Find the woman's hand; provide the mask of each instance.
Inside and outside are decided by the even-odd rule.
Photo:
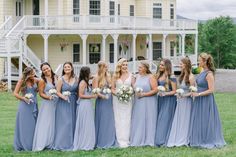
[[[191,95],[193,97],[198,97],[199,95],[200,94],[196,92],[192,92]]]
[[[31,101],[29,101],[31,100],[24,97],[21,99],[24,99],[22,100],[28,104],[30,104]]]

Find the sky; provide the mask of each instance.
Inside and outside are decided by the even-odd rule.
[[[176,0],[177,4],[177,15],[180,15],[187,18],[199,20],[204,20],[220,16],[221,15],[225,16],[228,15],[231,17],[236,17],[236,0]]]

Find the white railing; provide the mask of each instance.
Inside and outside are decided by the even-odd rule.
[[[7,33],[6,38],[17,39],[19,38],[22,33],[23,35],[23,31],[25,28],[25,18],[27,17],[24,17],[26,16],[22,17],[16,25]]]
[[[0,38],[4,37],[7,32],[12,28],[12,16],[9,16],[6,20],[1,26],[0,24]]]
[[[193,20],[179,19],[181,20],[173,20],[155,19],[147,17],[141,17],[119,16],[91,16],[93,15],[85,16],[78,15],[58,16],[36,16],[26,15],[25,23],[26,29],[96,29],[134,29],[157,30],[197,30],[197,21]]]

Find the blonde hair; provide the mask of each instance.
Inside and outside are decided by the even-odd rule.
[[[111,80],[109,72],[105,71],[105,69],[106,63],[103,61],[99,61],[98,64],[98,74],[97,72],[98,80],[98,87],[101,88],[105,86],[107,82],[109,85],[111,82]]]
[[[22,75],[22,79],[21,92],[24,92],[26,88],[26,82],[29,81],[33,84],[35,82],[33,80],[29,80],[30,76],[34,71],[34,69],[30,67],[26,67],[23,72]]]
[[[212,74],[215,74],[215,69],[213,57],[209,54],[204,52],[200,54],[199,57],[201,57],[206,63],[207,68],[214,73]]]
[[[172,72],[172,64],[170,60],[168,59],[162,59],[161,61],[165,62],[164,63],[165,71],[163,71],[163,72],[158,69],[157,68],[156,76],[157,80],[162,76],[164,75],[167,70],[167,74],[165,82],[165,88],[168,89],[169,89],[170,79]]]
[[[124,58],[122,58],[118,61],[114,75],[115,80],[116,79],[119,79],[121,75],[121,68],[123,63],[128,61]]]
[[[192,72],[191,73],[192,65],[190,59],[187,57],[183,58],[182,57],[181,61],[185,66],[185,68],[182,72],[181,70],[181,73],[179,77],[179,83],[183,83],[182,82],[185,77],[185,81],[184,79],[186,85],[190,85],[189,77]]]
[[[144,66],[146,70],[147,75],[148,74],[151,74],[150,68],[149,64],[145,61],[141,61],[140,64]]]

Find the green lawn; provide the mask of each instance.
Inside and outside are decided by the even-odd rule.
[[[17,107],[17,101],[11,94],[7,93],[0,93],[0,157],[23,156],[33,156],[44,157],[48,156],[53,157],[63,156],[67,157],[90,156],[92,157],[95,156],[109,157],[114,156],[131,156],[135,157],[137,156],[148,157],[152,156],[165,157],[208,157],[212,156],[217,157],[236,157],[236,93],[216,93],[215,96],[218,106],[222,121],[224,132],[224,136],[227,143],[227,146],[221,149],[215,149],[211,150],[203,149],[197,149],[184,147],[178,148],[159,148],[147,147],[137,148],[115,149],[102,150],[86,151],[69,152],[51,151],[46,151],[34,153],[32,152],[15,152],[12,147],[14,131],[15,119]]]

